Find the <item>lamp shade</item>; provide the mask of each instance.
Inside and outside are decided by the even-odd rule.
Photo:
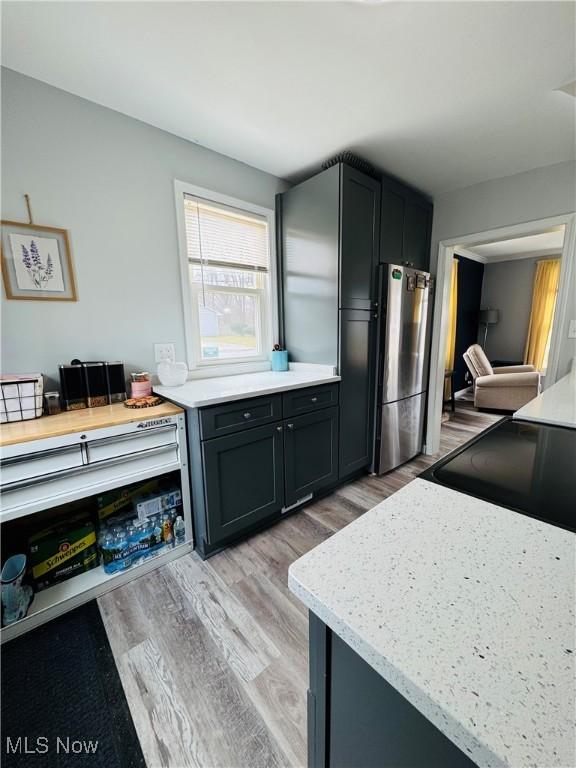
[[[484,325],[496,325],[499,321],[499,309],[484,309],[480,311],[480,323]]]

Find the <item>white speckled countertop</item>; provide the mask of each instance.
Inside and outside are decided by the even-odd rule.
[[[295,562],[289,570],[289,587],[307,606],[475,762],[485,768],[512,766],[516,768],[567,768],[574,765],[575,543],[573,533],[418,478]]]
[[[294,389],[340,381],[340,377],[335,374],[333,367],[324,365],[302,364],[290,364],[290,371],[282,372],[266,371],[255,373],[190,380],[180,387],[166,387],[159,385],[152,387],[155,393],[183,407],[194,408],[223,403],[245,398],[255,397]]]
[[[576,428],[576,368],[570,373],[551,386],[516,412],[514,414],[513,418],[561,426]]]

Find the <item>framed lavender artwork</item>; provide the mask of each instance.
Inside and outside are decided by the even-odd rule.
[[[1,221],[1,245],[0,250],[2,274],[7,299],[67,301],[77,301],[75,281],[67,230],[11,221]]]

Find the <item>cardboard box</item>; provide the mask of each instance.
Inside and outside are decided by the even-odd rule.
[[[152,479],[142,483],[137,483],[113,490],[103,494],[97,498],[98,516],[100,521],[106,520],[108,517],[128,508],[133,509],[136,498],[158,490],[159,484],[158,479]]]
[[[182,504],[182,497],[180,489],[174,489],[162,493],[150,494],[146,496],[137,497],[135,500],[135,506],[139,520],[145,521],[147,517],[164,513],[170,510],[179,508]]]
[[[98,565],[98,558],[95,527],[87,514],[81,514],[59,521],[31,536],[29,540],[29,560],[36,589],[40,591],[81,573],[91,570]]]

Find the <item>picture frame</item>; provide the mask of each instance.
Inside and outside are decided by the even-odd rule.
[[[14,221],[1,220],[0,253],[1,271],[7,300],[71,301],[77,301],[76,283],[67,230],[58,228]]]

